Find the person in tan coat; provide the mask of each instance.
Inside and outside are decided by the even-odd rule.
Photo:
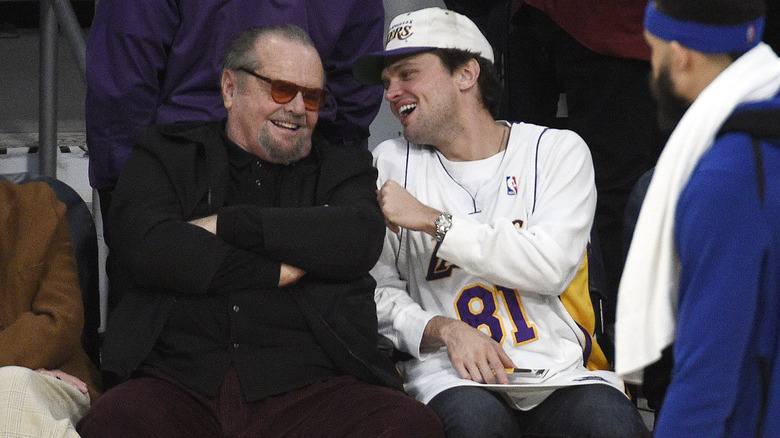
[[[85,353],[80,341],[84,320],[82,301],[76,265],[65,214],[66,206],[58,201],[53,190],[44,182],[35,182],[19,185],[0,181],[0,437],[23,436],[50,437],[77,437],[74,426],[101,392],[99,371]]]

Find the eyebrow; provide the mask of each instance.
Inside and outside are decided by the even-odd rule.
[[[381,82],[384,83],[390,78],[386,77],[395,73],[399,70],[410,65],[413,66],[417,64],[414,60],[401,60],[388,66],[384,68],[380,78]]]
[[[397,61],[384,69],[389,71],[394,72],[404,67],[417,64],[418,63],[412,60],[407,59],[405,60]]]

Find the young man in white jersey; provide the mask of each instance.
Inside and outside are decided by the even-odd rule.
[[[432,8],[400,15],[391,22],[385,51],[363,57],[354,68],[357,79],[365,83],[383,83],[391,109],[403,124],[404,138],[386,141],[373,150],[379,174],[378,198],[389,227],[382,256],[372,272],[378,283],[376,297],[380,333],[412,358],[399,364],[408,392],[433,408],[442,419],[449,437],[553,435],[603,437],[650,436],[635,407],[622,391],[624,383],[611,371],[593,338],[593,310],[588,296],[586,250],[596,202],[592,162],[586,145],[575,133],[526,124],[495,121],[491,111],[497,104],[501,92],[489,43],[469,19],[453,12]]]

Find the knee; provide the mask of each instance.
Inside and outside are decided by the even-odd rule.
[[[396,417],[399,421],[394,422],[394,427],[401,429],[396,432],[398,433],[387,435],[391,436],[441,437],[445,436],[442,422],[433,410],[427,406],[415,400],[410,397],[408,403],[396,412]]]
[[[144,437],[189,438],[203,436],[219,436],[218,425],[214,417],[206,407],[187,393],[166,382],[153,378],[137,378],[125,382],[112,388],[99,398],[77,425],[77,430],[83,438],[98,437]]]
[[[424,404],[404,394],[398,394],[392,401],[387,400],[381,405],[376,406],[374,414],[369,417],[369,422],[377,426],[377,430],[381,430],[381,436],[394,437],[416,437],[435,438],[444,437],[444,429],[441,421],[434,411]]]
[[[91,407],[77,425],[77,431],[83,438],[94,437],[113,436],[116,431],[123,431],[129,433],[124,436],[143,436],[134,433],[141,432],[144,425],[153,422],[153,412],[147,408],[153,404],[148,402],[154,399],[151,395],[146,401],[132,397],[132,393],[124,390],[123,385],[119,385],[106,392],[93,403]],[[145,431],[150,433],[147,436],[156,436],[150,431]]]
[[[30,385],[31,380],[35,375],[35,371],[28,368],[16,366],[5,366],[0,368],[0,397],[2,397],[2,402],[0,402],[0,406],[6,406],[6,397],[9,397],[13,393],[25,392]]]
[[[612,387],[605,385],[590,385],[590,395],[587,402],[579,406],[576,415],[593,437],[615,438],[630,437],[650,437],[651,435],[636,407],[623,393]]]
[[[499,396],[482,388],[467,386],[448,389],[437,396],[428,404],[440,418],[444,426],[447,437],[502,436],[519,436],[519,425],[512,409]]]
[[[441,418],[448,438],[469,438],[481,436],[492,437],[509,437],[520,436],[518,426],[513,420],[511,415],[507,415],[503,411],[497,412],[483,412],[473,411],[463,416],[459,416],[450,414],[446,414]]]

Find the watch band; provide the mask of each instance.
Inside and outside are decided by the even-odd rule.
[[[442,242],[446,234],[452,226],[452,215],[443,211],[436,219],[434,223],[436,227],[436,233],[433,237],[437,242]]]

